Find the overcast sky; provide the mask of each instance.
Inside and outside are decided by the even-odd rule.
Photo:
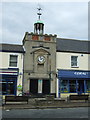
[[[38,4],[41,6],[42,10],[42,14],[41,19],[44,23],[45,27],[44,33],[49,34],[57,34],[57,37],[74,39],[83,40],[88,40],[88,2],[42,2]],[[2,5],[2,10],[0,14],[0,21],[2,18],[2,27],[0,27],[0,40],[3,40],[0,42],[6,43],[10,43],[21,44],[22,42],[22,40],[25,34],[25,32],[33,32],[34,27],[33,26],[35,22],[36,22],[38,18],[37,15],[37,11],[38,3],[34,2],[3,2]],[[2,16],[1,18],[1,14],[2,12]],[[1,8],[1,3],[0,6]]]

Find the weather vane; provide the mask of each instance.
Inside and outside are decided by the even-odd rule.
[[[38,9],[38,13],[37,14],[40,21],[40,16],[42,15],[40,11],[43,9],[39,8],[41,7],[37,8]]]

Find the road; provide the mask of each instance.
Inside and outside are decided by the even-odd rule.
[[[90,113],[88,113],[90,108],[86,107],[81,107],[77,108],[65,108],[51,109],[15,109],[7,110],[3,110],[2,113],[3,118],[88,118],[88,114]]]

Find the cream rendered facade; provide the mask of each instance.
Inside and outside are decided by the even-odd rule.
[[[70,70],[68,69],[73,70],[88,70],[89,66],[88,67],[89,63],[90,55],[88,54],[81,53],[77,53],[63,52],[58,52],[56,53],[57,57],[56,59],[57,63],[56,61],[57,65],[56,63],[57,67],[55,68],[60,69],[67,69]],[[78,56],[78,67],[71,67],[71,56]]]
[[[2,88],[3,86],[3,85],[6,81],[3,82],[3,78],[5,81],[5,77],[6,78],[10,79],[8,78],[13,79],[15,77],[16,78],[16,82],[14,88],[15,86],[16,93],[15,91],[15,95],[17,95],[23,91],[18,90],[18,85],[21,85],[22,87],[23,73],[23,53],[8,52],[0,52],[0,56],[1,60],[0,65],[0,70],[1,80],[0,84],[2,81]],[[17,67],[14,67],[9,65],[10,61],[10,55],[11,55],[15,56],[13,55],[17,56]],[[10,80],[13,82],[15,81]],[[4,79],[3,77],[4,75]]]
[[[90,58],[90,54],[84,53],[79,53],[71,52],[67,52],[63,51],[65,52],[56,52],[56,70],[58,75],[58,70],[65,70],[70,71],[68,70],[73,71],[90,71],[90,64],[89,66],[90,62],[89,64]],[[60,93],[60,96],[59,96],[58,92],[59,94],[59,80],[57,76],[57,97],[62,97],[61,98],[65,97],[65,98],[69,96],[69,94],[78,94],[76,93]],[[77,67],[72,67],[71,64],[71,56],[78,56],[78,60],[77,61],[78,63]]]

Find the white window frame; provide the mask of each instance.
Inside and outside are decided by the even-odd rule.
[[[9,68],[18,68],[18,55],[16,54],[9,54]],[[10,66],[10,56],[17,56],[17,66]]]
[[[71,63],[71,68],[78,68],[79,66],[79,56],[73,55],[71,55],[71,59],[70,57],[71,61],[71,62],[70,65]],[[72,57],[77,57],[77,65],[73,65],[72,67]]]

